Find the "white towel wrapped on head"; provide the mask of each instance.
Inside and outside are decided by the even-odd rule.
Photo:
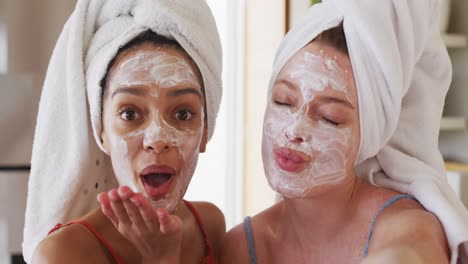
[[[270,86],[270,91],[277,76],[287,61],[298,51],[324,31],[343,23],[344,30],[356,84],[358,97],[361,135],[360,147],[355,167],[357,173],[375,184],[415,196],[425,208],[437,215],[444,227],[451,251],[451,262],[456,263],[458,256],[458,246],[468,239],[468,212],[447,183],[443,161],[438,148],[438,137],[444,100],[451,81],[451,63],[439,32],[440,0],[413,0],[409,1],[391,0],[370,1],[362,0],[324,0],[323,3],[314,5],[305,16],[287,35],[281,44],[275,59]]]
[[[119,48],[143,32],[148,30],[177,41],[195,62],[201,73],[205,89],[208,135],[208,139],[212,136],[221,99],[222,89],[221,83],[222,55],[220,40],[214,19],[209,8],[204,0],[79,0],[74,11],[64,27],[51,58],[41,98],[32,155],[32,167],[29,184],[23,246],[23,256],[28,263],[36,246],[55,224],[68,222],[81,216],[97,206],[96,197],[98,193],[117,186],[110,160],[101,150],[102,146],[100,138],[101,126],[101,92],[100,81],[104,77],[109,63],[116,54]]]

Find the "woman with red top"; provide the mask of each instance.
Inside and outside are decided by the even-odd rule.
[[[115,0],[108,2],[107,11],[117,6],[118,12],[124,12],[116,17],[126,16],[139,21],[136,26],[121,36],[117,32],[128,22],[124,21],[113,32],[109,22],[96,30],[86,54],[86,85],[93,123],[93,104],[99,102],[99,124],[92,123],[98,147],[108,155],[118,186],[100,194],[97,199],[102,204],[83,216],[72,219],[58,219],[59,224],[50,223],[48,235],[35,248],[31,263],[216,263],[219,243],[225,231],[224,216],[215,205],[205,202],[188,202],[183,199],[196,167],[199,153],[204,152],[207,142],[213,131],[213,124],[219,105],[221,72],[218,65],[197,50],[197,45],[188,32],[180,30],[179,34],[187,34],[184,38],[173,32],[169,34],[156,26],[141,27],[139,19],[149,19],[137,12],[148,12],[141,7],[152,8],[150,1],[136,1],[125,13]],[[107,63],[95,63],[92,58],[94,41],[102,41],[99,31],[115,35],[107,40],[111,42],[122,37],[113,56],[108,56]],[[97,65],[104,66],[98,85],[98,100],[92,98],[92,83],[99,71]],[[172,7],[170,1],[153,1],[156,8]],[[106,43],[102,46],[102,53],[111,54],[112,46]],[[155,23],[177,23],[167,18],[160,18]],[[205,44],[220,44],[217,34],[211,43],[207,39]],[[212,18],[205,21],[211,29],[215,26]],[[195,9],[208,8],[202,0],[198,5]],[[204,47],[219,51],[219,45]],[[96,2],[90,1],[88,8],[92,9]],[[84,1],[78,1],[77,11]],[[106,13],[106,3],[100,11]],[[80,152],[75,155],[80,159]]]

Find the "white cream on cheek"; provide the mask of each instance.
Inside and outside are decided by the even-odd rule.
[[[177,174],[173,180],[171,191],[163,198],[152,202],[154,207],[164,207],[172,212],[183,198],[195,170],[198,159],[204,124],[204,114],[203,107],[197,110],[200,115],[201,125],[195,129],[179,129],[167,123],[159,111],[155,111],[156,115],[146,128],[130,132],[124,135],[110,134],[109,138],[112,151],[111,155],[115,173],[120,184],[129,186],[133,191],[145,193],[144,188],[136,169],[144,168],[133,168],[132,163],[141,156],[140,153],[144,152],[144,146],[157,144],[166,145],[177,152],[178,162]],[[115,76],[115,82],[121,86],[146,85],[157,86],[149,93],[155,100],[154,108],[158,105],[159,96],[158,89],[166,89],[181,84],[190,84],[193,88],[200,87],[198,78],[187,61],[178,56],[172,55],[160,50],[152,51],[140,51],[133,57],[121,64]],[[115,119],[115,116],[108,115],[107,118]]]
[[[187,189],[196,167],[202,135],[202,128],[191,130],[179,130],[170,125],[161,118],[163,117],[158,117],[157,120],[153,121],[148,128],[132,132],[123,136],[113,135],[109,138],[112,149],[111,153],[115,174],[120,184],[129,186],[134,192],[145,192],[144,188],[137,171],[132,168],[132,162],[137,158],[139,153],[143,151],[143,146],[151,145],[155,146],[159,144],[177,152],[179,168],[180,170],[175,177],[174,186],[171,191],[164,197],[156,201],[151,200],[154,207],[164,207],[173,212],[183,197]],[[154,150],[158,152],[162,150]]]
[[[276,190],[288,197],[303,197],[307,195],[307,191],[314,187],[326,184],[336,184],[343,180],[346,175],[347,154],[353,145],[350,129],[336,127],[323,121],[311,119],[308,115],[308,107],[314,99],[316,93],[324,91],[327,86],[345,93],[347,97],[346,83],[344,72],[335,61],[329,58],[323,58],[307,52],[285,72],[289,78],[299,84],[298,87],[303,97],[304,104],[299,106],[294,113],[287,107],[270,104],[265,115],[263,142],[262,148],[264,161],[270,185]],[[311,158],[310,166],[297,173],[293,173],[281,170],[274,160],[273,147],[284,147],[302,152]],[[305,140],[301,143],[295,143],[288,139],[297,136]]]

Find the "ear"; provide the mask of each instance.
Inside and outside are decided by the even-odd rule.
[[[104,130],[104,128],[102,128],[101,131],[100,136],[101,142],[103,146],[106,153],[107,154],[109,155],[110,151],[109,152],[108,141],[106,134]]]
[[[200,145],[199,150],[200,153],[204,153],[206,150],[206,145],[208,140],[208,136],[207,125],[205,121],[203,133]]]

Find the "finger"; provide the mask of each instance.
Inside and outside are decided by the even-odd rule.
[[[104,206],[109,206],[110,208],[110,203],[108,195],[106,192],[102,192],[97,195],[97,200],[100,204]]]
[[[134,228],[142,232],[139,233],[142,234],[148,233],[148,229],[140,213],[140,211],[138,207],[129,200],[124,200],[123,203],[124,207],[126,210],[129,218],[133,227]]]
[[[119,225],[121,224],[126,225],[130,225],[131,223],[126,210],[123,205],[122,201],[116,189],[114,189],[109,192],[109,195],[111,206],[117,218],[118,224]]]
[[[126,200],[130,198],[134,193],[128,186],[123,186],[119,187],[117,191],[118,191],[119,196],[122,200]]]
[[[143,220],[145,224],[149,231],[154,232],[159,231],[159,225],[158,218],[153,207],[146,197],[139,193],[135,193],[131,198],[130,201],[138,207]]]
[[[101,210],[106,217],[117,227],[118,222],[117,219],[117,218],[111,206],[109,198],[107,193],[103,192],[103,193],[98,194],[97,199],[101,205]]]
[[[182,222],[180,218],[178,216],[174,215],[170,215],[165,208],[158,208],[156,211],[160,225],[160,229],[163,234],[173,234],[180,231],[181,230]]]

